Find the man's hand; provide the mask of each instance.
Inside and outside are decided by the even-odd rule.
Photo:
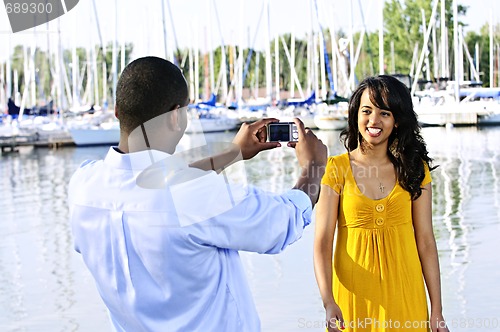
[[[256,121],[250,124],[246,123],[242,124],[240,129],[233,140],[233,143],[239,146],[244,161],[252,158],[260,152],[266,150],[282,146],[277,142],[267,142],[267,124],[274,122],[279,122],[279,120],[274,118],[267,118]]]
[[[298,142],[289,142],[288,146],[295,148],[296,152],[297,158],[301,167],[318,166],[325,166],[327,161],[327,147],[316,136],[309,128],[305,128],[303,122],[299,119],[295,117],[294,121],[297,126],[299,134],[299,138]]]
[[[296,118],[294,120],[297,126],[299,134],[299,138],[298,142],[289,142],[288,146],[295,148],[298,161],[302,169],[302,173],[294,188],[301,190],[309,196],[313,208],[318,199],[320,190],[320,183],[325,170],[325,168],[327,161],[327,147],[316,136],[310,129],[305,129],[302,121]]]

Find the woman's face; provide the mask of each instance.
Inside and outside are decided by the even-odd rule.
[[[360,106],[358,112],[358,129],[364,140],[370,145],[374,146],[382,144],[387,144],[388,139],[396,125],[394,116],[390,111],[381,109],[377,107],[370,101],[368,89],[365,89],[361,97]]]

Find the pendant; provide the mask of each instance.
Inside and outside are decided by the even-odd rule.
[[[383,192],[384,194],[384,190],[385,188],[381,182],[379,182],[379,188],[382,194]]]

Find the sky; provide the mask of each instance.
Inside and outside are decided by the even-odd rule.
[[[167,49],[192,45],[203,50],[222,44],[242,44],[246,47],[251,46],[262,50],[268,35],[268,26],[270,38],[290,31],[302,38],[310,29],[319,30],[314,8],[311,1],[297,0],[269,0],[270,17],[268,25],[267,16],[261,14],[267,0],[164,0],[167,40]],[[95,0],[101,35],[104,42],[111,41],[116,38],[119,43],[123,41],[134,43],[133,58],[148,55],[165,56],[165,50],[163,29],[162,0]],[[49,43],[53,48],[57,43],[59,26],[62,45],[65,49],[74,46],[83,47],[100,43],[99,35],[91,0],[80,0],[77,6],[59,19],[38,27],[14,34],[12,34],[5,8],[0,4],[0,61],[3,62],[14,46],[19,44],[34,45],[46,49]],[[317,0],[319,22],[325,27],[342,28],[345,32],[349,31],[352,19],[353,31],[363,30],[363,21],[360,8],[361,3],[366,29],[370,31],[377,30],[381,20],[380,9],[381,0],[352,0],[352,15],[350,1]],[[469,6],[468,15],[462,20],[469,25],[466,30],[479,31],[480,27],[490,20],[490,13],[498,12],[500,8],[500,0],[458,0],[459,4]],[[493,22],[499,23],[500,17],[492,17]],[[216,2],[217,16],[214,6]]]

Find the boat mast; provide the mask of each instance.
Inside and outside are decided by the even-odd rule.
[[[458,32],[458,9],[457,0],[453,0],[453,21],[454,29],[453,33],[454,43],[453,42],[454,48],[454,53],[455,75],[455,83],[454,85],[455,99],[459,103],[459,90],[461,70],[459,66],[460,62],[459,52],[458,47],[459,47]]]
[[[415,78],[414,78],[411,90],[411,94],[414,95],[417,88],[419,75],[422,69],[423,63],[425,56],[426,53],[428,49],[428,44],[430,36],[431,29],[435,22],[437,7],[439,1],[436,1],[433,7],[431,15],[429,24],[424,37],[424,41],[421,53],[419,59],[416,72],[415,73]]]
[[[30,66],[31,71],[32,70],[30,83],[31,85],[31,103],[32,107],[36,107],[37,105],[37,99],[36,78],[36,53],[37,47],[36,43],[37,35],[37,29],[35,26],[33,38],[35,39],[33,48],[31,51],[31,56],[32,66]]]
[[[166,60],[168,56],[167,39],[166,22],[165,7],[165,3],[164,5],[165,0],[161,0],[162,14],[162,20],[164,45],[164,56]]]
[[[239,38],[239,52],[237,61],[237,69],[238,67],[236,86],[236,91],[235,95],[238,108],[240,108],[242,104],[243,96],[242,97],[243,91],[244,80],[243,71],[244,44],[244,16],[245,18],[244,11],[244,1],[242,0],[240,2],[240,15]]]
[[[0,114],[2,114],[7,104],[6,97],[5,98],[6,93],[5,92],[5,76],[4,64],[0,64]]]
[[[208,18],[208,27],[207,50],[209,58],[209,67],[210,83],[210,87],[209,85],[210,92],[215,94],[215,78],[214,71],[215,71],[214,67],[213,44],[212,20],[212,8],[210,4],[210,0],[207,0],[208,12],[209,13]]]
[[[72,105],[74,108],[79,106],[78,76],[78,72],[79,64],[78,55],[76,49],[76,19],[73,23],[73,27],[72,50],[72,101]]]
[[[198,102],[200,98],[199,87],[199,27],[197,23],[196,24],[195,22],[194,40],[194,84],[195,102]],[[199,21],[197,20],[194,21],[197,22]]]
[[[95,4],[95,0],[92,0],[93,7],[94,11],[94,15],[96,20],[96,24],[100,41],[102,53],[102,67],[103,97],[103,107],[107,109],[107,75],[106,54],[106,47],[103,40],[99,22],[99,18],[97,12],[96,6]]]
[[[275,95],[276,102],[280,100],[280,85],[279,78],[280,80],[279,73],[279,37],[277,34],[275,37],[275,50],[274,48],[275,54],[275,90],[276,96]]]
[[[255,97],[256,101],[259,96],[259,70],[260,56],[260,52],[255,52],[256,59],[255,62],[256,62],[255,69],[255,84],[254,99]]]
[[[480,57],[479,48],[479,44],[480,43],[476,42],[475,47],[475,69],[478,74],[479,72],[479,66],[480,60],[479,62]]]
[[[353,59],[354,51],[354,29],[353,25],[354,23],[353,14],[354,16],[353,4],[354,0],[350,0],[350,9],[349,36],[349,63],[350,67],[349,74],[349,84],[351,91],[353,91],[355,87],[354,72],[354,57]]]
[[[447,42],[447,36],[446,19],[445,12],[446,14],[445,4],[445,0],[441,0],[441,55],[441,77],[444,78],[448,78],[449,74],[447,68],[447,49],[448,51]]]
[[[291,55],[290,62],[290,74],[292,78],[295,71],[295,35],[293,30],[292,29],[291,36],[291,44],[290,57]],[[293,98],[295,97],[295,85],[293,80],[294,79],[290,80],[290,97]]]
[[[494,14],[490,13],[489,35],[489,59],[490,83],[490,87],[494,87],[494,53],[493,32],[493,15]]]
[[[437,53],[438,55],[437,42],[437,24],[434,24],[433,28],[432,29],[432,51],[434,56],[433,57],[433,72],[434,80],[438,80],[437,79],[439,75],[438,68],[438,58]]]
[[[426,75],[426,79],[429,83],[431,77],[430,76],[430,68],[429,55],[428,46],[426,46],[427,51],[426,51],[425,55]],[[421,9],[422,21],[422,25],[424,37],[427,33],[426,22],[425,11],[422,7]],[[428,29],[432,29],[432,25],[431,27]]]
[[[269,101],[273,101],[272,90],[272,65],[270,42],[271,44],[270,35],[270,0],[265,0],[266,1],[267,15],[267,22],[266,47],[266,94]]]
[[[113,55],[112,64],[113,85],[112,89],[113,93],[113,109],[115,106],[116,96],[117,74],[117,66],[118,68],[117,62],[118,58],[117,51],[118,27],[118,7],[117,0],[115,0],[114,26],[114,36],[112,50],[112,57]]]
[[[384,1],[386,0],[381,0],[379,1],[380,7],[379,5],[380,14],[381,20],[380,18],[379,25],[379,71],[380,75],[384,75],[384,46],[383,35],[384,35],[383,31],[384,21],[383,17],[384,11]]]
[[[12,89],[11,70],[12,72],[11,65],[11,35],[9,34],[7,47],[8,47],[6,66],[6,98],[7,100],[12,97]]]
[[[62,58],[63,56],[61,32],[60,21],[60,17],[58,17],[57,20],[58,31],[57,32],[58,39],[57,50],[55,53],[56,70],[57,82],[57,96],[58,106],[60,110],[60,115],[64,120],[64,117],[62,117],[64,110],[68,106],[67,101],[65,104],[64,91],[64,83],[63,72],[62,68],[63,64]]]

